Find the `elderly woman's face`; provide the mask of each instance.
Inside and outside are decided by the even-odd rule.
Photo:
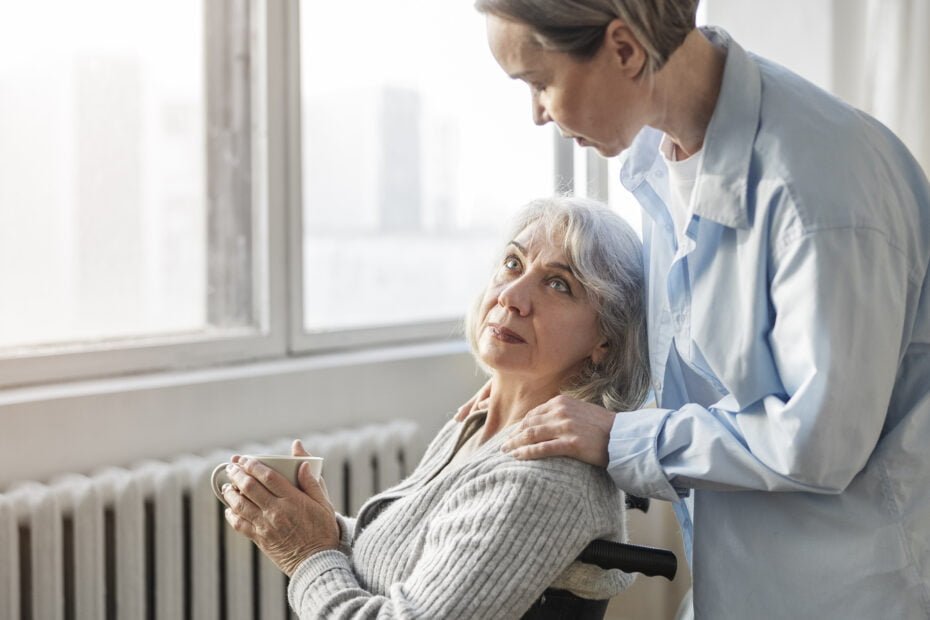
[[[598,364],[606,354],[606,344],[600,334],[596,312],[580,282],[576,279],[561,246],[561,238],[550,239],[541,228],[533,224],[508,244],[482,299],[476,332],[478,354],[481,360],[499,374],[520,376],[541,387],[547,387],[557,392],[567,379],[578,373],[587,358]]]
[[[575,139],[579,145],[593,147],[606,157],[614,156],[630,145],[644,123],[643,111],[644,97],[640,83],[629,76],[638,75],[637,68],[630,65],[639,58],[624,55],[621,41],[615,50],[606,44],[591,60],[579,60],[566,53],[545,50],[535,42],[530,26],[489,14],[486,19],[489,46],[497,62],[510,77],[527,82],[531,91],[533,121],[540,126],[553,121],[564,136]]]

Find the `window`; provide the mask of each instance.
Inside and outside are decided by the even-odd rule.
[[[0,386],[258,356],[274,347],[268,321],[265,219],[267,204],[259,192],[264,172],[252,139],[264,122],[254,109],[261,96],[252,77],[262,50],[250,48],[255,28],[254,4],[246,0],[167,0],[156,3],[133,0],[52,1],[43,3],[5,3],[0,28],[0,242]]]
[[[188,60],[203,58],[202,10],[182,0],[157,3],[93,0],[89,2],[11,3],[0,26],[0,121],[4,138],[0,143],[0,249],[0,276],[4,300],[0,307],[0,346],[8,347],[92,340],[201,329],[206,322],[205,176],[203,63]],[[162,33],[172,31],[172,45],[166,47]]]
[[[552,135],[530,123],[529,97],[524,85],[508,80],[495,63],[485,43],[485,19],[467,3],[439,3],[434,0],[365,1],[352,3],[300,3],[300,61],[302,152],[303,285],[302,344],[314,348],[426,335],[451,335],[464,310],[482,287],[501,227],[516,208],[530,198],[552,193]]]
[[[250,0],[170,0],[155,4],[138,0],[54,1],[50,4],[7,3],[0,29],[0,314],[0,387],[286,356],[295,352],[458,336],[461,314],[483,285],[503,225],[520,204],[553,190],[554,132],[532,126],[526,87],[503,76],[486,47],[483,18],[467,3],[452,5],[421,0],[356,5]]]

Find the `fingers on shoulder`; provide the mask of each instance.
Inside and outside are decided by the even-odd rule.
[[[524,428],[519,434],[518,439],[518,443],[524,445],[538,444],[541,442],[550,440],[554,438],[554,428],[552,425],[540,424],[538,425],[531,425]]]
[[[537,423],[541,420],[560,420],[569,419],[578,402],[570,397],[560,394],[530,410],[525,417],[523,421],[525,425]]]
[[[564,437],[557,436],[550,438],[541,440],[523,445],[515,449],[511,453],[513,457],[522,460],[532,460],[551,457],[566,456],[574,456],[573,451],[577,450],[578,442],[577,437]]]
[[[581,402],[575,399],[565,395],[559,395],[550,400],[550,411],[554,419],[564,422],[574,420],[577,415],[581,413],[580,408]]]
[[[525,418],[521,424],[521,435],[526,438],[531,439],[533,443],[571,435],[577,432],[578,421],[571,417],[563,414],[554,414],[542,417]]]

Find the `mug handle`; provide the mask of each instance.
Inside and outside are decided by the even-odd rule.
[[[216,496],[223,504],[228,506],[225,499],[222,494],[222,487],[226,484],[231,482],[226,472],[227,463],[220,463],[213,471],[211,477],[211,483],[213,491]]]

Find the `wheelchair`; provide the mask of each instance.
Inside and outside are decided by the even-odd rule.
[[[673,552],[667,550],[602,540],[595,540],[586,547],[578,557],[579,561],[596,565],[603,569],[619,569],[628,573],[637,572],[647,576],[662,576],[672,581],[677,571],[677,559]],[[569,592],[550,588],[546,590],[527,612],[522,616],[520,620],[603,620],[609,601],[584,599]],[[626,496],[627,509],[636,509],[647,513],[649,506],[649,499]]]

